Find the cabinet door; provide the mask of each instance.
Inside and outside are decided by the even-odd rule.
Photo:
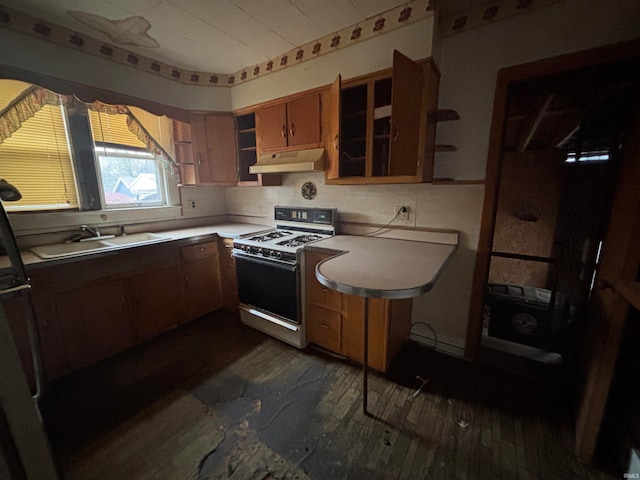
[[[406,175],[413,176],[417,175],[420,141],[419,137],[421,121],[423,81],[423,71],[422,67],[397,51],[394,51],[391,129],[390,151],[389,158],[389,176]]]
[[[197,184],[208,182],[210,177],[209,169],[207,135],[206,122],[205,115],[199,114],[192,114],[190,117],[191,133],[193,153],[193,159],[195,166],[195,180]]]
[[[155,269],[130,277],[129,282],[132,295],[132,320],[138,338],[142,339],[150,337],[167,330],[180,323],[183,316],[181,293],[179,278],[179,270],[177,264]]]
[[[57,295],[55,301],[65,349],[71,370],[86,366],[128,347],[134,343],[134,337],[131,325],[127,302],[127,291],[125,282],[121,280],[113,280],[62,293]]]
[[[190,320],[211,312],[221,307],[222,305],[220,294],[219,265],[217,256],[209,256],[187,261],[182,266],[185,297],[186,318]]]
[[[388,300],[376,299],[369,299],[369,323],[368,348],[369,366],[380,371],[386,371],[387,365],[387,347],[389,322],[388,321]],[[343,348],[346,356],[362,364],[364,341],[363,331],[364,319],[364,298],[350,295],[344,295],[345,309],[345,318],[343,324]]]
[[[328,164],[326,174],[326,179],[334,179],[339,177],[340,134],[341,122],[341,76],[339,75],[331,85],[329,93],[330,108],[329,123],[329,127],[325,141]]]
[[[233,117],[229,115],[207,115],[205,121],[208,148],[207,152],[208,172],[206,183],[234,185],[237,181],[236,151],[235,134],[235,126]]]
[[[260,149],[263,151],[269,151],[283,148],[287,146],[287,120],[286,103],[282,103],[266,107],[263,107],[257,110],[258,122],[257,126],[260,140]]]
[[[235,135],[235,129],[233,117],[229,115],[203,114],[193,114],[190,118],[193,151],[195,164],[196,180],[199,185],[213,184],[224,185],[235,185],[237,178]]]
[[[315,94],[292,100],[287,103],[288,141],[288,146],[297,146],[313,144],[321,142],[320,96],[319,94]]]
[[[182,278],[187,316],[189,320],[210,312],[221,307],[219,252],[217,240],[213,240],[183,247],[181,253],[184,260],[182,267]]]

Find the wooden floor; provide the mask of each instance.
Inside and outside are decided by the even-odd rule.
[[[610,477],[578,462],[572,452],[572,433],[562,398],[555,390],[508,373],[434,353],[409,345],[400,355],[387,376],[370,376],[369,405],[376,418],[365,417],[361,410],[361,371],[358,367],[313,351],[300,351],[241,325],[236,316],[221,312],[199,320],[87,370],[59,380],[50,386],[42,409],[57,460],[67,480],[184,479],[405,479],[604,479]],[[420,382],[415,375],[430,379],[422,391],[413,397]]]

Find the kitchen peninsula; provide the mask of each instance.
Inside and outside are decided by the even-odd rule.
[[[457,248],[457,234],[451,234],[456,243],[448,244],[441,244],[385,238],[375,238],[363,236],[346,236],[334,237],[317,243],[316,246],[338,251],[337,255],[328,258],[317,264],[315,271],[316,278],[321,284],[340,293],[364,297],[363,334],[363,359],[368,359],[369,329],[369,298],[390,299],[402,299],[415,297],[431,290],[447,261]],[[370,415],[367,405],[368,395],[368,361],[363,361],[363,414]]]

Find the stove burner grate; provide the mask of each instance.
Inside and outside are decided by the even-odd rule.
[[[295,247],[303,245],[310,242],[322,239],[323,237],[319,235],[307,234],[309,235],[302,235],[295,237],[292,239],[285,240],[277,243],[277,245],[288,247]]]
[[[293,234],[292,232],[280,230],[275,231],[271,232],[253,237],[249,238],[250,241],[261,242],[266,242],[277,239],[283,237],[288,236]]]

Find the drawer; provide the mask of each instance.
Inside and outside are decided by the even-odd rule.
[[[201,258],[218,254],[217,242],[212,241],[210,242],[206,242],[184,247],[183,246],[181,250],[182,254],[182,258],[188,260],[194,259]]]
[[[341,353],[341,329],[342,317],[339,312],[335,312],[310,304],[307,308],[307,340],[310,342],[337,353]]]
[[[308,302],[335,310],[340,311],[342,306],[342,294],[334,290],[328,288],[319,283],[314,277],[310,282],[306,289]]]
[[[342,294],[334,290],[328,288],[318,282],[315,276],[315,266],[321,261],[331,256],[331,255],[324,253],[312,251],[306,251],[306,278],[307,282],[306,287],[307,302],[333,310],[340,311],[342,307]]]

